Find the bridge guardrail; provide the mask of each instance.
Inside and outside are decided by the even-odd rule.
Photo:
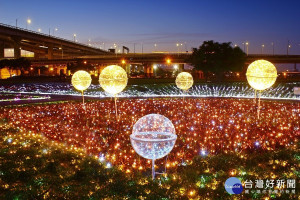
[[[31,30],[18,27],[9,25],[7,24],[0,23],[0,26],[3,26],[9,28],[23,31],[32,33],[43,36],[47,37],[51,37],[55,39],[61,40],[67,42],[73,43],[87,47],[93,49],[97,50],[101,50],[108,53],[110,52],[99,48],[94,47],[81,43],[75,42],[71,40],[66,39],[54,36],[48,35],[50,34],[45,34],[40,32],[34,31]]]

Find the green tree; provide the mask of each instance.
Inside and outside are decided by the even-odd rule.
[[[238,47],[232,47],[230,42],[224,43],[220,43],[216,42],[212,41],[204,41],[202,45],[198,49],[194,48],[192,54],[188,60],[194,67],[194,69],[203,71],[206,79],[209,73],[215,73],[219,81],[223,77],[223,73],[229,71],[241,71],[245,64],[246,58],[246,54]]]

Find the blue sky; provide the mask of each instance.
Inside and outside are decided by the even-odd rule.
[[[76,0],[51,0],[46,1],[32,0],[16,0],[12,1],[0,0],[0,23],[15,25],[18,18],[18,27],[26,28],[26,21],[29,17],[33,21],[27,28],[36,31],[40,28],[47,35],[49,31],[52,36],[54,28],[58,28],[53,35],[72,40],[75,32],[78,42],[88,43],[89,38],[91,44],[100,47],[111,48],[115,42],[118,46],[126,45],[133,51],[135,45],[136,52],[141,52],[143,47],[143,52],[160,51],[171,51],[175,52],[189,50],[193,47],[198,47],[204,40],[214,40],[220,42],[231,42],[238,45],[243,49],[242,42],[249,41],[249,53],[261,54],[262,50],[262,44],[264,44],[263,53],[272,53],[272,41],[274,44],[275,54],[287,54],[288,39],[291,45],[289,54],[300,54],[300,36],[299,15],[300,1],[254,0],[250,1],[246,0],[187,0],[183,1],[173,0],[99,0],[95,1],[89,0],[82,1]],[[176,43],[183,43],[177,48]]]

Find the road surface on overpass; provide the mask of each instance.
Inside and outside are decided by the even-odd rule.
[[[4,58],[4,48],[13,48],[14,50],[15,58],[19,58],[21,55],[21,49],[29,51],[34,53],[36,59],[43,58],[51,59],[56,58],[73,58],[82,56],[87,55],[95,55],[112,54],[107,51],[87,45],[68,40],[37,32],[11,26],[0,23],[0,58]]]

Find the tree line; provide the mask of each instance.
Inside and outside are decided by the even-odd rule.
[[[203,71],[205,77],[208,77],[210,73],[216,74],[218,79],[222,79],[224,72],[228,72],[230,71],[234,72],[241,71],[245,65],[246,59],[246,54],[238,47],[232,47],[231,42],[219,43],[211,40],[209,41],[204,41],[202,45],[198,48],[193,48],[193,51],[191,55],[186,61],[191,64],[194,68],[194,70],[199,70]]]
[[[31,61],[25,58],[21,57],[22,58],[14,59],[6,59],[0,60],[0,69],[7,67],[9,69],[9,73],[12,70],[19,70],[21,71],[21,75],[24,75],[24,72],[29,70],[31,66]]]

